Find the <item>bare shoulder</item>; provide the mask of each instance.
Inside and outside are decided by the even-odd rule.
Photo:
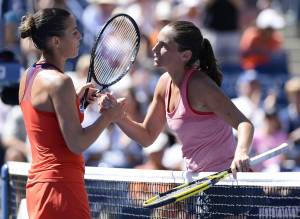
[[[189,98],[190,98],[192,102],[200,102],[203,104],[205,104],[210,101],[224,97],[224,94],[221,89],[217,85],[206,73],[200,71],[198,72],[193,74],[191,79],[190,79],[188,87],[189,93]]]
[[[160,77],[156,86],[155,93],[155,95],[157,95],[161,97],[165,97],[164,96],[166,89],[167,83],[170,77],[168,73],[166,72],[164,73],[160,76]]]
[[[42,82],[46,86],[49,91],[50,94],[53,94],[62,90],[67,91],[74,88],[72,80],[68,75],[62,73],[55,70],[44,70],[43,74],[40,74],[40,78]]]
[[[218,87],[214,81],[205,73],[201,71],[198,70],[196,73],[194,73],[189,81],[189,88],[193,90],[195,89],[199,91],[204,90],[216,89]]]

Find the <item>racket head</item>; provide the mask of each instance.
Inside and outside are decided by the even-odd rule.
[[[126,14],[123,13],[115,15],[107,21],[99,33],[97,37],[91,53],[91,56],[89,72],[89,80],[93,79],[94,81],[104,89],[117,82],[125,75],[126,75],[135,61],[139,50],[140,42],[140,32],[138,27],[136,23],[133,18]]]
[[[180,185],[167,191],[163,193],[159,193],[158,195],[154,196],[147,200],[143,203],[143,207],[151,208],[155,208],[180,201],[197,194],[204,191],[208,189],[224,178],[228,176],[230,172],[230,168],[226,170],[222,171],[194,181]]]

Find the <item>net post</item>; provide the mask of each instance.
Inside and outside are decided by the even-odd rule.
[[[2,195],[1,200],[2,218],[3,219],[8,219],[9,217],[9,205],[8,200],[9,194],[8,196],[9,186],[9,178],[8,165],[6,164],[4,164],[1,169],[1,182],[2,184],[1,191],[2,189],[1,193]]]

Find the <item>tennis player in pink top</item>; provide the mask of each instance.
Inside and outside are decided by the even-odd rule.
[[[223,92],[220,88],[222,81],[222,75],[217,66],[215,57],[209,40],[203,37],[200,31],[193,23],[185,21],[177,21],[169,24],[160,31],[157,42],[153,49],[154,55],[154,64],[158,67],[162,67],[167,71],[160,78],[156,87],[152,102],[149,107],[146,117],[142,123],[136,122],[125,116],[118,124],[123,131],[130,137],[145,146],[152,144],[167,123],[170,129],[174,131],[182,145],[183,156],[186,162],[187,170],[194,172],[209,171],[220,171],[230,167],[235,175],[237,171],[249,171],[249,148],[252,142],[254,129],[252,123],[240,112]],[[99,103],[104,111],[117,101],[110,93],[102,96]],[[237,129],[237,141],[236,143],[232,132],[232,127]]]

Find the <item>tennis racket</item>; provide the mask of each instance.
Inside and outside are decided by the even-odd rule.
[[[126,14],[117,14],[108,20],[98,34],[91,52],[91,56],[88,76],[87,77],[87,83],[93,81],[100,86],[99,93],[120,80],[129,70],[135,61],[140,45],[140,33],[137,25],[133,18]],[[80,106],[83,111],[88,105],[87,97],[88,95],[88,89],[86,89]]]
[[[151,208],[155,208],[160,207],[165,205],[183,200],[189,197],[197,194],[208,189],[214,185],[221,180],[227,177],[231,172],[231,168],[226,170],[222,171],[194,181],[187,183],[181,185],[165,192],[157,195],[145,201],[143,205],[145,207]],[[274,148],[250,159],[250,165],[253,166],[266,160],[271,158],[284,152],[288,149],[288,143],[284,143]]]

